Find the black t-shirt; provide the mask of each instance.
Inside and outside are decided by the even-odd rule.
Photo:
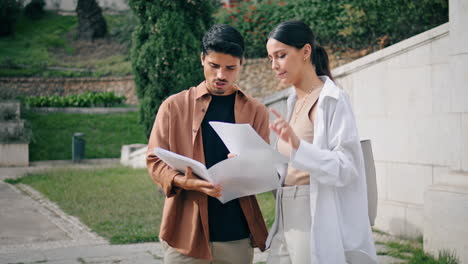
[[[208,196],[208,207],[209,221],[210,241],[231,241],[243,239],[249,237],[250,233],[245,217],[239,203],[238,199],[233,200],[223,204],[216,198]],[[234,111],[235,93],[231,95],[225,96],[213,96],[201,125],[206,168],[209,168],[219,162],[226,159],[229,152],[227,148],[208,122],[213,121],[218,121],[231,123],[235,123]]]

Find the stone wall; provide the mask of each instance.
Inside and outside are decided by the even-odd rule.
[[[459,146],[463,139],[460,123],[460,116],[450,111],[451,101],[449,94],[450,88],[447,81],[450,77],[449,68],[449,24],[444,24],[341,67],[333,71],[336,80],[350,96],[354,109],[361,137],[372,141],[376,165],[379,201],[379,206],[376,227],[396,235],[417,237],[423,234],[424,218],[424,195],[427,188],[433,184],[437,178],[445,174],[460,161]]]
[[[240,88],[249,94],[257,98],[262,98],[266,96],[286,88],[279,83],[277,78],[271,68],[270,61],[266,58],[259,58],[257,59],[246,59],[246,60],[243,66],[238,84]]]
[[[24,77],[20,78],[0,78],[0,98],[6,96],[10,97],[19,95],[34,96],[57,95],[63,95],[63,96],[88,92],[113,92],[117,95],[126,97],[127,99],[125,103],[132,105],[138,104],[138,100],[136,94],[135,86],[132,75],[127,77],[114,77],[92,78],[28,78]]]
[[[258,58],[256,59],[247,59],[243,67],[238,83],[240,87],[249,94],[257,98],[265,98],[287,88],[287,87],[279,83],[279,81],[271,67],[271,63],[268,58]],[[348,52],[347,56],[341,56],[334,55],[332,51],[327,49],[329,57],[330,68],[333,69],[366,55],[363,51],[368,52],[368,50]]]
[[[126,104],[137,105],[138,101],[136,94],[136,88],[132,75],[127,77],[79,78],[52,78],[22,77],[12,78],[0,77],[0,97],[13,97],[19,95],[33,96],[56,95],[65,95],[78,94],[90,91],[95,92],[113,92],[119,96],[123,95],[127,97]],[[285,88],[280,85],[270,66],[268,59],[264,58],[258,59],[247,59],[243,66],[238,82],[239,87],[254,97],[261,98]]]

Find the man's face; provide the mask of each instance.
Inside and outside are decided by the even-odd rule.
[[[240,58],[230,55],[212,51],[210,51],[206,54],[201,53],[201,60],[204,70],[204,74],[208,91],[214,95],[228,95],[232,94],[235,90],[233,86],[237,79],[240,73],[242,60]]]

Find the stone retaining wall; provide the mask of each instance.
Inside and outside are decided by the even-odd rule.
[[[11,98],[19,95],[34,96],[57,95],[63,95],[63,96],[88,92],[113,92],[117,95],[127,97],[126,103],[132,105],[137,105],[138,101],[135,84],[132,75],[125,77],[112,77],[94,78],[90,77],[70,78],[56,78],[22,77],[10,78],[4,77],[0,78],[0,98],[4,97]],[[269,60],[263,57],[258,59],[246,59],[238,83],[239,87],[251,95],[258,98],[262,98],[279,90],[284,89],[279,83],[270,67]]]
[[[121,96],[123,95],[127,97],[126,104],[137,105],[138,101],[136,94],[136,87],[132,76],[126,77],[80,78],[46,78],[34,77],[0,78],[0,97],[14,97],[19,95],[34,96],[57,95],[63,95],[63,96],[88,92],[113,92],[117,95]],[[261,98],[274,92],[284,88],[278,82],[270,66],[268,59],[264,58],[258,59],[247,59],[243,67],[238,84],[243,90],[255,97]]]
[[[259,58],[257,59],[247,59],[243,67],[238,83],[239,87],[247,93],[257,98],[262,98],[285,88],[279,82],[271,68],[270,61],[266,58]]]
[[[0,78],[0,97],[12,97],[20,95],[33,96],[60,95],[66,96],[67,95],[78,94],[86,92],[113,92],[117,95],[126,97],[127,99],[125,103],[133,105],[138,104],[133,76],[129,76],[125,77],[114,77],[92,78],[40,78],[36,77],[30,78],[26,77],[10,78]]]

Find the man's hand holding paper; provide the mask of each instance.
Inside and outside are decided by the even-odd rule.
[[[214,184],[205,180],[200,179],[192,173],[191,167],[187,167],[186,171],[184,176],[178,174],[174,179],[174,184],[178,187],[188,190],[196,191],[201,192],[213,197],[221,197],[222,193],[222,186]]]
[[[217,198],[224,203],[236,198],[265,192],[273,190],[279,187],[279,182],[276,172],[276,165],[287,162],[286,158],[271,148],[253,129],[249,124],[236,124],[216,122],[209,122],[229,150],[235,156],[222,161],[207,169],[202,163],[163,149],[157,148],[154,151],[162,160],[175,169],[183,172],[188,167],[192,168],[194,173],[198,176],[217,186],[222,186],[222,191],[221,196]],[[203,189],[203,192],[215,197],[217,197],[208,193],[216,192],[217,189],[211,187],[210,191]],[[203,186],[207,189],[211,186]]]

